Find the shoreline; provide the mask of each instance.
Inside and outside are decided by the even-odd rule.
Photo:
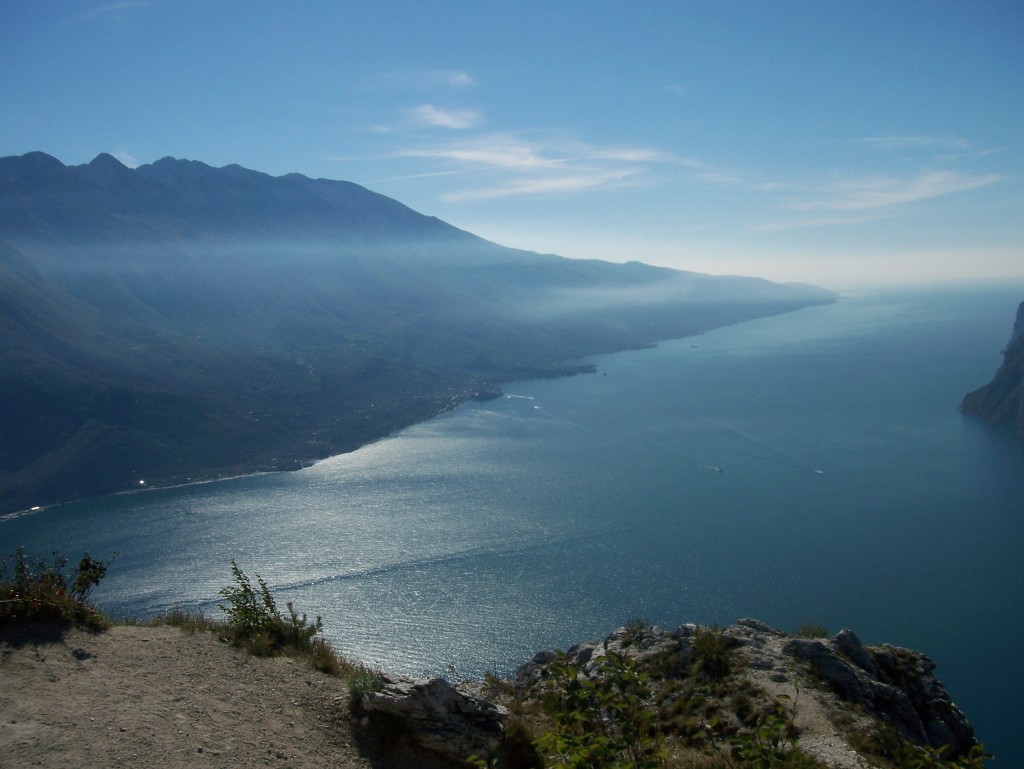
[[[226,474],[179,481],[148,481],[140,487],[130,488],[55,502],[0,514],[0,523],[40,513],[53,508],[99,499],[203,485],[275,473],[297,472],[331,458],[351,453],[389,438],[413,426],[424,424],[453,411],[467,402],[492,400],[504,396],[502,385],[511,382],[570,377],[582,374],[596,373],[596,364],[567,364],[558,366],[538,368],[522,373],[534,375],[498,380],[499,383],[483,383],[462,390],[430,415],[387,430],[381,434],[352,446],[320,456],[306,456],[298,454],[284,458],[271,467],[262,462],[250,468],[244,467]],[[652,344],[630,349],[640,349],[658,346]]]
[[[440,392],[436,394],[442,405],[428,415],[388,424],[378,434],[349,446],[342,442],[338,450],[314,455],[296,452],[282,460],[255,462],[251,465],[242,464],[226,469],[223,475],[211,474],[194,480],[188,475],[184,481],[172,474],[154,481],[146,481],[144,488],[133,487],[111,490],[95,494],[50,502],[0,514],[0,523],[56,507],[109,497],[150,491],[174,489],[277,472],[295,472],[309,467],[325,459],[350,453],[390,437],[414,425],[425,423],[454,410],[467,401],[496,399],[503,394],[502,385],[514,382],[553,379],[596,373],[597,364],[584,362],[596,356],[654,348],[665,342],[695,338],[715,329],[738,325],[762,318],[791,313],[810,307],[836,303],[838,296],[826,302],[817,302],[697,330],[687,334],[662,338],[649,342],[639,342],[609,349],[599,349],[560,364],[532,366],[522,365],[516,370],[495,371],[493,378],[484,379],[477,374],[471,375],[470,380],[454,394]]]

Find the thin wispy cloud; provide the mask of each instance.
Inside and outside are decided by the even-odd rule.
[[[591,174],[559,175],[544,178],[515,180],[507,182],[498,186],[464,190],[443,195],[444,200],[451,202],[490,200],[505,197],[542,194],[546,195],[620,186],[622,181],[638,172],[635,168],[612,172],[596,172]]]
[[[913,176],[907,177],[885,176],[874,176],[844,179],[836,182],[821,191],[823,195],[818,199],[796,203],[791,207],[795,210],[820,210],[851,211],[877,209],[901,205],[989,186],[1000,181],[1002,177],[996,174],[977,174],[947,171],[925,171]]]
[[[88,10],[83,14],[83,18],[93,18],[118,14],[127,11],[136,10],[151,6],[155,4],[154,0],[123,0],[125,1],[104,4]]]
[[[483,135],[451,143],[406,148],[397,153],[399,157],[420,159],[438,164],[438,168],[402,178],[421,178],[425,176],[460,176],[459,188],[441,192],[442,199],[451,202],[489,200],[510,196],[551,195],[621,186],[627,178],[636,184],[647,168],[676,161],[670,156],[655,149],[624,147],[597,147],[576,141],[558,138],[528,140],[516,135],[504,133]]]
[[[790,198],[780,204],[781,209],[789,213],[775,220],[751,226],[750,230],[757,232],[774,232],[802,228],[825,227],[844,227],[904,215],[908,206],[947,196],[987,187],[1003,180],[998,174],[981,174],[940,170],[926,170],[910,175],[880,175],[847,177],[815,185],[805,185],[801,199]],[[787,190],[791,195],[793,184]]]
[[[421,158],[452,162],[467,166],[473,166],[483,169],[503,168],[523,171],[563,164],[567,158],[547,156],[551,148],[543,145],[530,143],[508,135],[501,134],[487,136],[452,144],[405,149],[399,152],[399,156]]]
[[[847,227],[890,217],[889,213],[874,212],[870,214],[817,217],[808,217],[792,218],[758,224],[748,227],[749,231],[764,233],[778,232],[795,229],[829,227]]]
[[[482,121],[480,111],[472,109],[450,110],[442,109],[430,104],[424,104],[408,110],[406,114],[415,124],[461,130],[477,127]]]
[[[614,145],[599,146],[558,135],[530,139],[514,133],[494,133],[468,137],[457,142],[409,147],[396,153],[397,157],[416,158],[442,164],[435,170],[393,177],[388,180],[460,175],[464,188],[440,193],[443,200],[450,201],[490,200],[506,196],[545,195],[622,187],[627,183],[632,186],[689,181],[717,187],[729,187],[754,192],[777,191],[785,186],[777,182],[753,179],[692,157],[681,156],[653,147]]]
[[[140,165],[140,161],[124,149],[119,148],[111,153],[113,157],[114,157],[122,163],[130,168],[135,168]]]
[[[454,70],[418,70],[410,71],[385,72],[380,76],[380,80],[390,85],[414,89],[443,87],[448,88],[463,89],[472,87],[477,85],[475,79],[466,72]]]
[[[997,153],[996,149],[978,147],[968,140],[954,135],[911,134],[864,137],[854,140],[858,144],[880,153],[898,153],[904,156],[923,158],[929,158],[932,163],[944,163],[960,161],[966,158],[980,158]]]
[[[932,150],[938,149],[947,150],[963,150],[969,148],[970,144],[967,140],[954,136],[930,135],[892,135],[888,136],[864,137],[855,140],[856,142],[875,149],[886,150],[925,149]]]

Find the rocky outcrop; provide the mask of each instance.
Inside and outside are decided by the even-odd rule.
[[[883,722],[915,745],[949,749],[948,756],[964,755],[977,743],[973,729],[934,674],[935,664],[923,654],[889,645],[864,646],[852,631],[844,629],[831,638],[797,638],[757,620],[743,619],[720,631],[686,623],[672,630],[637,623],[614,631],[603,641],[589,641],[572,646],[563,656],[546,649],[518,668],[514,681],[522,693],[546,679],[548,666],[560,658],[589,675],[600,675],[600,658],[612,651],[632,661],[647,675],[654,702],[674,688],[677,692],[684,677],[708,675],[700,635],[714,634],[726,659],[726,672],[707,676],[730,678],[736,691],[758,691],[769,709],[775,697],[791,703],[802,747],[832,767],[864,767],[863,758],[851,747],[835,717],[843,712],[859,724],[859,730],[871,732],[873,722]],[[720,704],[713,708],[723,723],[731,717],[734,729],[744,728],[743,718],[736,719]],[[694,691],[706,689],[698,680]]]
[[[473,754],[488,759],[495,755],[503,735],[502,719],[508,714],[505,708],[482,699],[462,685],[453,686],[441,678],[419,679],[383,675],[383,689],[363,696],[361,706],[369,719],[383,717],[399,720],[403,733],[419,746],[457,760],[463,761]]]
[[[808,639],[791,639],[783,648],[783,653],[807,663],[814,672],[827,682],[843,700],[864,706],[869,712],[894,727],[906,738],[918,744],[936,747],[946,746],[957,755],[966,753],[976,742],[973,728],[951,699],[943,686],[934,676],[935,663],[923,654],[894,646],[864,647],[851,630],[843,630],[828,641]]]
[[[983,387],[966,395],[960,408],[966,413],[980,417],[995,423],[1014,425],[1020,435],[1024,435],[1024,359],[1024,302],[1018,308],[1010,340],[1003,352],[1004,361],[992,381]]]
[[[758,713],[786,712],[802,751],[837,769],[866,769],[865,757],[850,744],[851,729],[868,735],[881,723],[911,744],[945,749],[947,758],[967,755],[977,743],[973,729],[934,674],[935,664],[924,654],[890,645],[864,646],[853,632],[845,629],[830,638],[793,637],[758,620],[742,619],[724,630],[685,623],[671,630],[638,622],[617,629],[602,641],[585,641],[564,652],[541,650],[519,667],[508,689],[494,689],[494,698],[520,709],[529,701],[541,702],[561,675],[552,664],[575,666],[578,675],[599,680],[608,668],[602,658],[618,654],[643,675],[646,702],[651,709],[686,710],[685,717],[664,723],[686,741],[714,729],[721,740],[760,723]],[[382,690],[364,696],[361,703],[368,727],[373,720],[394,725],[415,744],[460,762],[473,755],[502,764],[518,743],[504,732],[508,709],[483,698],[480,684],[452,685],[443,680],[383,676]]]

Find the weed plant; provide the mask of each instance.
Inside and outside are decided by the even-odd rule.
[[[730,660],[721,629],[716,626],[710,627],[698,627],[693,637],[693,647],[699,664],[700,670],[713,679],[722,679],[731,672]]]
[[[357,701],[367,693],[380,690],[383,684],[381,673],[358,662],[349,660],[337,654],[328,640],[319,635],[322,631],[322,619],[319,615],[311,622],[306,614],[298,615],[291,602],[286,603],[286,613],[281,612],[264,579],[256,574],[256,587],[233,559],[230,565],[235,584],[221,590],[220,595],[226,599],[228,605],[219,607],[227,616],[227,621],[219,626],[234,644],[245,648],[258,657],[282,654],[303,659],[317,670],[347,680],[352,701]],[[205,624],[207,620],[200,615],[200,622]]]
[[[795,635],[797,638],[814,639],[821,639],[828,637],[828,631],[825,626],[815,623],[803,623],[796,630]]]
[[[535,739],[536,749],[548,759],[546,765],[577,769],[604,767],[611,769],[656,769],[663,765],[662,743],[656,727],[656,714],[646,703],[649,693],[645,675],[638,670],[635,662],[616,652],[607,651],[595,660],[589,673],[576,668],[562,653],[548,668],[540,699],[554,726]]]
[[[31,622],[76,625],[96,630],[111,626],[110,619],[90,604],[88,598],[91,591],[105,576],[110,562],[100,562],[86,553],[74,569],[67,570],[68,557],[54,553],[51,561],[30,558],[21,548],[11,556],[0,560],[0,626]]]
[[[286,650],[305,651],[310,648],[312,638],[322,631],[322,620],[319,616],[311,623],[305,614],[299,616],[290,601],[286,604],[287,615],[281,613],[265,581],[257,574],[258,589],[254,588],[248,577],[232,559],[231,568],[235,584],[221,590],[219,594],[227,600],[227,606],[220,607],[227,615],[227,627],[231,631],[233,643],[248,649],[257,656],[271,656]]]

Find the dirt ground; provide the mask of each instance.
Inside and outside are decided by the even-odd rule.
[[[116,626],[102,633],[34,627],[0,630],[0,768],[52,767],[157,769],[267,767],[299,769],[410,769],[449,769],[452,765],[418,753],[398,739],[371,737],[352,722],[345,683],[287,658],[255,658],[208,633],[183,631],[172,627]]]

